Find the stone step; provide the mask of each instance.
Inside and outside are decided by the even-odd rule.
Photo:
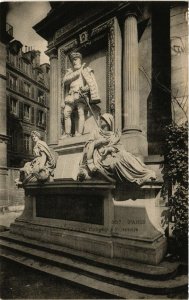
[[[14,241],[18,244],[28,246],[32,248],[48,251],[49,253],[60,254],[65,257],[74,258],[92,265],[102,267],[116,271],[132,275],[136,277],[143,278],[147,278],[157,280],[163,280],[171,278],[175,276],[178,270],[179,266],[179,262],[174,262],[170,263],[165,261],[157,266],[152,265],[144,264],[137,262],[114,258],[112,259],[98,256],[94,254],[85,253],[81,251],[61,246],[29,239],[9,232],[4,232],[0,234],[0,238],[10,241]]]
[[[100,280],[88,277],[87,276],[70,271],[64,269],[56,266],[49,265],[43,262],[43,263],[35,258],[30,258],[26,255],[20,254],[16,254],[10,250],[5,249],[7,251],[1,250],[1,256],[12,261],[19,263],[27,267],[58,277],[71,282],[75,284],[89,288],[96,291],[101,292],[114,297],[114,298],[129,299],[157,299],[157,295],[149,294],[142,293],[125,288],[113,285],[109,283],[103,282]],[[158,295],[158,300],[163,299],[170,299],[165,295]]]
[[[187,276],[183,275],[177,276],[173,279],[169,279],[168,281],[164,281],[152,280],[140,278],[135,278],[134,276],[128,275],[122,273],[104,269],[105,268],[96,267],[92,265],[69,258],[64,257],[60,255],[49,253],[46,251],[36,249],[32,249],[27,246],[19,245],[14,242],[3,240],[1,238],[0,243],[2,247],[2,255],[6,256],[8,251],[9,255],[13,253],[16,259],[17,255],[26,256],[32,259],[41,261],[46,265],[50,265],[53,267],[57,267],[65,271],[70,271],[76,274],[81,274],[87,277],[93,278],[96,280],[117,286],[146,293],[158,294],[159,295],[174,293],[178,291],[183,289],[187,284]]]

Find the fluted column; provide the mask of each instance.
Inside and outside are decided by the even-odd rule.
[[[49,53],[50,59],[50,95],[49,112],[49,116],[48,141],[49,145],[56,145],[58,142],[58,60],[57,51],[58,50],[54,49]]]
[[[124,61],[123,70],[123,81],[124,101],[123,105],[124,113],[124,126],[123,131],[132,130],[139,130],[139,79],[138,56],[138,41],[137,22],[136,15],[131,13],[126,16],[124,27],[124,52],[123,63]]]
[[[122,140],[127,150],[134,154],[142,157],[147,155],[147,141],[146,137],[142,132],[140,128],[140,110],[139,87],[139,54],[138,39],[137,16],[134,12],[128,12],[125,18],[124,27],[123,68],[123,123]]]

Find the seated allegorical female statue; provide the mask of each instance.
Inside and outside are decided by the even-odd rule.
[[[24,166],[24,167],[20,169],[20,176],[19,178],[15,180],[17,186],[24,186],[26,183],[31,182],[44,182],[49,179],[49,177],[53,175],[53,172],[56,166],[56,161],[54,156],[45,142],[41,140],[41,134],[36,131],[32,131],[31,133],[31,137],[35,144],[33,150],[35,157],[31,162],[27,162]]]
[[[145,182],[149,180],[155,180],[156,178],[155,172],[147,168],[145,164],[141,160],[130,153],[126,151],[126,150],[120,141],[120,132],[113,133],[114,124],[114,120],[112,114],[106,113],[101,116],[101,128],[97,129],[93,132],[92,137],[86,144],[83,151],[83,155],[77,179],[80,181],[94,177],[100,174],[102,176],[108,180],[111,181],[117,180],[122,181],[127,181],[141,185]]]

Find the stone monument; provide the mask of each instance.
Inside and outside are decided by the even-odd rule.
[[[130,10],[125,5],[113,8],[105,4],[96,7],[93,2],[87,10],[81,2],[74,4],[77,17],[73,19],[69,3],[65,4],[62,15],[57,11],[57,18],[50,14],[42,21],[35,26],[35,30],[49,41],[47,53],[50,58],[51,69],[49,125],[49,146],[57,153],[58,157],[53,179],[41,185],[38,181],[25,184],[26,202],[24,213],[11,226],[11,232],[18,235],[79,251],[113,259],[120,258],[155,265],[159,264],[165,255],[167,246],[164,231],[161,225],[161,213],[165,208],[160,205],[162,200],[160,194],[162,182],[159,165],[148,157],[148,145],[146,136],[142,129],[146,126],[147,120],[139,119],[147,116],[139,113],[146,107],[147,93],[140,96],[139,85],[139,68],[137,16],[138,11],[129,4]],[[99,129],[100,123],[99,113],[100,109],[105,122],[101,124],[103,128]],[[96,152],[95,142],[101,145]],[[91,134],[96,128],[96,139]],[[109,131],[105,133],[104,128],[109,125]],[[81,63],[81,54],[86,64]],[[65,127],[62,133],[62,118]],[[95,105],[100,106],[98,110],[93,109]],[[62,140],[62,134],[67,136]],[[90,117],[85,116],[89,111]],[[75,130],[70,129],[74,124]],[[142,162],[141,157],[147,165]]]

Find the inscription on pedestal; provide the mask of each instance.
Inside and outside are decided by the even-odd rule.
[[[75,195],[71,195],[42,195],[36,196],[36,217],[56,219],[81,222],[95,224],[104,225],[104,205],[103,196],[97,195],[89,195],[83,194]]]

